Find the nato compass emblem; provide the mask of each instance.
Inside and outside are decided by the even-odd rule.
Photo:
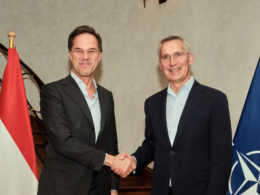
[[[256,195],[260,194],[260,162],[254,162],[254,158],[258,158],[259,160],[260,155],[260,151],[254,151],[244,154],[238,151],[236,151],[237,155],[237,160],[233,165],[231,172],[230,180],[229,185],[229,193],[233,195]]]

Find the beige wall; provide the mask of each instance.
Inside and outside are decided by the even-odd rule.
[[[171,34],[181,35],[190,42],[195,56],[195,60],[192,66],[195,77],[201,83],[214,87],[223,91],[228,95],[233,131],[235,131],[259,55],[260,47],[259,35],[260,31],[260,0],[254,0],[241,1],[233,0],[171,0],[159,6],[157,0],[147,0],[145,9],[142,0],[76,0],[72,1],[62,0],[0,0],[0,41],[8,46],[8,39],[6,33],[11,30],[17,33],[15,41],[20,57],[47,83],[61,78],[68,75],[67,37],[74,27],[84,24],[92,25],[102,36],[104,50],[103,59],[98,78],[100,84],[113,91],[115,102],[116,114],[119,142],[119,148],[121,152],[132,152],[142,142],[144,131],[144,120],[143,103],[147,97],[165,87],[166,82],[161,77],[157,61],[157,45],[160,39]],[[30,87],[30,81],[26,80],[27,93],[31,102],[39,109],[38,103],[39,99],[38,92]],[[0,59],[0,72],[1,78],[6,61],[1,54]]]

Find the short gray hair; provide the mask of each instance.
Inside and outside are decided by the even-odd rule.
[[[160,54],[161,47],[163,44],[163,43],[173,40],[178,40],[182,41],[184,45],[184,49],[185,49],[187,53],[191,53],[191,50],[190,45],[186,40],[179,36],[173,35],[169,35],[171,36],[168,36],[162,39],[159,44],[158,49],[158,55],[159,59],[161,57]]]

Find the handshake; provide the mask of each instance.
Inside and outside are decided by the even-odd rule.
[[[112,156],[114,155],[107,154],[106,157],[104,165],[109,166],[113,172],[122,177],[126,177],[132,172],[136,169],[136,159],[128,154],[124,153],[121,153],[116,156]]]

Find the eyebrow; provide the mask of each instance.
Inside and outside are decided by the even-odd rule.
[[[77,47],[72,50],[84,50],[84,49]],[[99,50],[96,48],[88,48],[90,49],[86,49],[89,50]]]

